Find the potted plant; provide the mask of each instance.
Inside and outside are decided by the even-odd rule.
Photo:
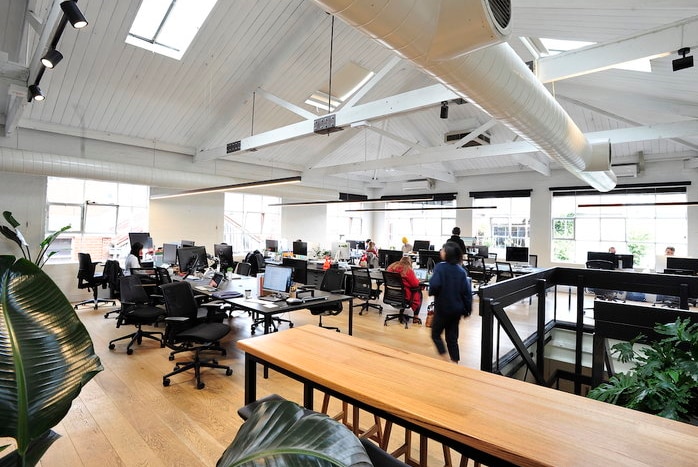
[[[48,252],[48,249],[52,242],[62,233],[71,228],[71,224],[66,226],[48,236],[40,243],[38,252],[36,256],[33,260],[29,246],[24,237],[19,229],[20,223],[15,219],[10,211],[3,211],[3,217],[11,227],[0,225],[0,232],[7,238],[17,244],[24,258],[35,263],[38,267],[42,268],[45,264],[56,252]]]
[[[17,260],[12,256],[0,256],[0,437],[10,437],[16,439],[17,449],[0,459],[0,466],[16,466],[35,465],[57,436],[51,428],[61,421],[84,385],[103,368],[94,350],[91,338],[67,299],[57,286],[37,265],[24,258]],[[0,446],[1,452],[9,446]]]
[[[261,403],[239,430],[235,438],[217,463],[217,467],[235,467],[264,465],[269,467],[278,466],[336,466],[367,467],[372,465],[370,459],[358,438],[341,423],[323,414],[313,412],[309,414],[293,402],[282,400]]]
[[[665,337],[638,351],[634,347],[637,342],[642,340],[644,336],[639,336],[631,341],[615,344],[612,348],[612,353],[619,356],[619,361],[635,363],[633,367],[628,373],[618,373],[610,378],[608,382],[600,385],[589,392],[588,396],[594,399],[680,421],[694,421],[698,415],[698,324],[691,324],[690,320],[678,320],[671,324],[656,324],[655,331]]]

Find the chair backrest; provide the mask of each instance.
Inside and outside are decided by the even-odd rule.
[[[139,303],[148,303],[150,299],[141,282],[140,278],[134,274],[130,276],[122,276],[119,281],[120,285],[120,297],[122,302]]]
[[[506,262],[495,262],[497,277],[498,280],[503,279],[508,279],[514,277],[512,268],[510,263]]]
[[[245,258],[243,262],[250,264],[250,272],[247,274],[242,275],[247,275],[256,276],[265,266],[264,258],[262,254],[257,250],[248,253]]]
[[[78,271],[77,278],[82,280],[89,281],[93,280],[95,271],[95,264],[92,262],[90,253],[78,253],[79,267]]]
[[[107,260],[104,265],[103,274],[110,289],[112,299],[119,295],[120,285],[120,278],[123,277],[123,271],[119,264],[117,260]]]
[[[383,302],[389,305],[400,308],[405,308],[409,305],[406,301],[404,285],[400,273],[386,271],[382,271],[384,281],[383,288]]]
[[[352,285],[352,295],[359,297],[365,297],[369,296],[372,292],[372,282],[369,269],[365,268],[355,267],[351,269],[353,282]]]
[[[170,276],[169,271],[165,268],[164,268],[159,267],[155,269],[156,280],[156,284],[157,286],[161,286],[165,284],[168,284],[172,282],[172,280]]]
[[[165,342],[170,345],[175,342],[175,335],[198,324],[197,320],[198,306],[192,289],[190,283],[183,281],[162,285],[161,288],[168,318],[190,318],[185,321],[167,321],[165,333]]]
[[[494,252],[490,253],[488,253],[487,258],[493,260],[492,262],[496,262],[498,254]]]
[[[529,257],[529,265],[533,267],[537,267],[538,255],[534,254],[530,254]]]
[[[586,268],[591,269],[597,269],[612,270],[614,269],[614,265],[612,262],[604,260],[590,260],[586,262]]]
[[[344,285],[345,275],[344,270],[336,268],[332,269],[329,269],[324,272],[323,278],[320,286],[320,290],[329,292],[339,290],[344,290]]]
[[[251,272],[251,268],[252,268],[251,264],[246,262],[238,262],[235,271],[235,273],[243,276],[249,276]]]

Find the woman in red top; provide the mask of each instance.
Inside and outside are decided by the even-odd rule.
[[[386,270],[389,272],[398,272],[401,276],[405,291],[405,297],[414,313],[414,321],[418,320],[418,316],[422,302],[422,292],[420,282],[416,276],[412,268],[412,262],[410,257],[404,256],[402,259],[389,265]]]

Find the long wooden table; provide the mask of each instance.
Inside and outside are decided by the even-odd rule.
[[[304,383],[304,406],[313,409],[313,389],[321,390],[438,441],[488,465],[559,466],[617,466],[621,465],[674,466],[698,464],[698,427],[673,421],[493,374],[467,368],[433,358],[310,326],[304,326],[273,334],[242,340],[236,345],[245,352],[245,404],[256,400],[257,363],[261,363]]]

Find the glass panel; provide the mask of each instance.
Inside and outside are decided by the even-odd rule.
[[[59,203],[82,204],[84,201],[84,180],[80,180],[67,178],[48,177],[47,182],[47,202],[52,203]]]
[[[87,180],[85,183],[85,200],[83,201],[103,204],[118,204],[118,184],[109,182]]]
[[[107,205],[87,204],[85,210],[85,218],[84,233],[107,234],[112,235],[116,234],[118,208],[117,206]]]
[[[67,225],[71,225],[70,232],[77,232],[81,231],[82,225],[82,205],[68,205],[50,204],[48,207],[48,232],[55,232]]]

